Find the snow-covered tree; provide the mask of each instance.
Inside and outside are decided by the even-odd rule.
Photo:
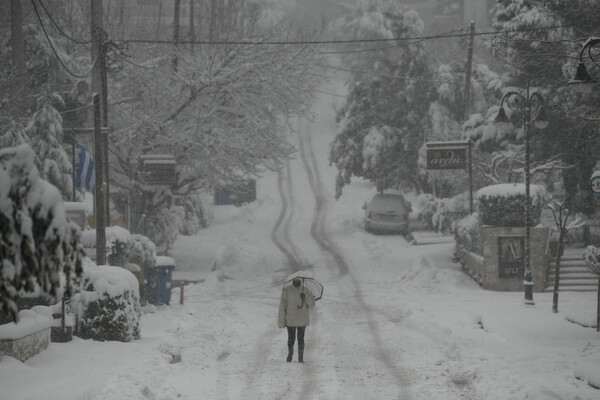
[[[15,319],[17,315],[17,300],[23,295],[37,290],[54,297],[61,286],[61,274],[66,275],[67,293],[70,289],[70,274],[81,272],[81,263],[84,255],[79,240],[79,228],[67,219],[61,196],[57,188],[40,178],[34,162],[35,155],[28,145],[24,144],[17,147],[0,150],[0,312],[7,313]]]
[[[41,178],[48,181],[59,189],[64,199],[70,199],[72,195],[73,182],[72,179],[72,166],[71,161],[65,150],[62,146],[63,139],[62,118],[58,111],[52,106],[52,101],[58,102],[63,105],[62,98],[56,94],[49,96],[43,96],[38,99],[38,104],[37,109],[30,122],[25,129],[25,131],[30,140],[30,144],[36,155],[36,165],[40,173]]]
[[[385,48],[342,58],[342,62],[353,70],[348,96],[345,105],[337,112],[338,132],[331,146],[329,159],[331,164],[335,164],[339,171],[336,180],[336,199],[341,196],[343,187],[350,182],[352,176],[362,177],[373,182],[379,191],[391,188],[418,188],[417,154],[423,140],[423,127],[432,93],[429,79],[430,73],[422,43],[400,41]],[[348,9],[346,15],[332,24],[332,30],[339,30],[344,38],[358,39],[369,38],[395,38],[419,36],[422,32],[423,24],[415,11],[403,11],[396,2],[383,1],[359,1]]]
[[[165,209],[182,199],[192,199],[201,191],[223,183],[237,185],[268,170],[275,170],[297,151],[287,138],[290,130],[289,116],[305,113],[312,98],[312,90],[322,78],[318,63],[321,58],[317,47],[303,44],[268,44],[264,42],[315,38],[284,22],[267,23],[262,19],[263,11],[257,2],[234,1],[210,3],[218,7],[198,20],[199,33],[222,43],[195,47],[193,52],[182,46],[177,52],[177,71],[172,70],[172,59],[163,48],[155,53],[143,45],[131,45],[132,58],[123,64],[124,69],[113,75],[111,91],[122,98],[136,98],[135,102],[112,107],[111,112],[114,128],[110,131],[111,187],[127,191],[133,190],[150,225],[158,229],[164,226]],[[156,187],[145,184],[138,164],[141,154],[173,154],[176,160],[177,176],[172,186],[159,197],[155,196]],[[161,247],[157,239],[171,236],[146,232]]]
[[[585,117],[597,113],[598,93],[580,97],[565,85],[574,75],[583,39],[597,33],[597,19],[600,14],[600,2],[596,0],[586,1],[555,0],[542,2],[517,0],[499,0],[493,10],[494,26],[498,29],[515,32],[499,34],[492,42],[492,48],[511,68],[509,85],[523,88],[528,81],[543,94],[548,107],[546,114],[550,120],[550,126],[542,132],[535,133],[532,139],[532,165],[536,167],[550,160],[562,167],[573,166],[562,171],[567,205],[571,210],[591,212],[594,204],[588,186],[589,179],[597,160],[598,144],[595,139],[598,133],[598,125]],[[515,115],[515,121],[522,121],[522,116]],[[553,168],[542,167],[548,172]],[[550,175],[546,174],[546,178],[539,176],[546,181]]]

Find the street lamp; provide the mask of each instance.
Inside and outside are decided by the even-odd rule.
[[[590,76],[584,63],[583,62],[583,55],[587,50],[589,58],[595,66],[596,65],[600,67],[591,51],[595,46],[600,44],[600,37],[590,37],[584,44],[580,53],[578,66],[576,74],[568,83],[568,85],[577,91],[587,93],[593,92],[592,91],[597,82]]]
[[[549,123],[546,117],[543,98],[539,92],[530,93],[529,83],[527,83],[525,96],[516,91],[509,91],[502,97],[501,101],[500,108],[494,120],[495,123],[510,123],[504,108],[505,101],[508,108],[512,109],[520,105],[524,114],[525,148],[525,164],[524,168],[525,176],[525,189],[526,193],[525,214],[526,233],[525,240],[525,257],[524,280],[525,303],[533,305],[533,280],[530,265],[530,238],[531,216],[530,179],[530,153],[531,121],[537,129],[545,129]],[[535,106],[535,115],[532,115],[532,106]]]

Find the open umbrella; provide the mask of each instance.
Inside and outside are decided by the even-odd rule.
[[[323,285],[316,280],[311,272],[307,271],[297,271],[287,277],[284,283],[283,288],[284,289],[288,286],[292,285],[292,281],[297,278],[301,280],[302,284],[302,289],[307,288],[315,297],[315,301],[321,299],[323,294]]]

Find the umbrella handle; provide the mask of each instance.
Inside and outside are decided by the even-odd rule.
[[[298,310],[299,309],[303,308],[304,304],[304,299],[301,300],[301,305],[297,306]],[[301,293],[303,294],[304,293],[303,288],[304,290],[304,285],[302,284],[302,289]],[[303,278],[302,282],[303,284],[304,283],[304,279]]]

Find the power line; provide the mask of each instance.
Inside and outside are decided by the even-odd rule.
[[[91,39],[84,41],[79,40],[74,38],[63,31],[55,21],[42,1],[43,0],[38,0],[41,6],[50,20],[53,24],[56,30],[62,35],[73,42],[79,44],[83,45],[87,44],[91,42]]]
[[[98,59],[98,56],[94,61],[92,66],[84,75],[80,75],[73,72],[64,64],[57,52],[48,35],[34,0],[31,0],[35,13],[41,26],[45,36],[49,44],[54,55],[60,64],[67,73],[72,76],[76,78],[81,79],[86,77],[90,74],[94,67]]]
[[[416,41],[450,38],[468,37],[471,33],[451,33],[449,34],[443,34],[424,36],[387,38],[361,39],[318,40],[292,40],[288,41],[282,40],[274,40],[257,41],[251,40],[241,41],[213,40],[191,41],[179,40],[181,41],[168,40],[146,39],[125,39],[122,41],[127,43],[166,44],[187,44],[210,45],[307,45],[340,44],[371,43],[393,42]],[[551,30],[565,28],[568,26],[556,25],[558,26],[530,28],[497,31],[477,32],[473,34],[476,36],[484,36],[504,34]]]
[[[318,64],[324,68],[354,73],[373,76],[378,77],[396,79],[406,80],[410,80],[422,82],[432,82],[439,83],[443,81],[436,79],[422,79],[415,76],[402,76],[386,74],[381,74],[368,71],[354,70],[330,65],[322,64]]]

